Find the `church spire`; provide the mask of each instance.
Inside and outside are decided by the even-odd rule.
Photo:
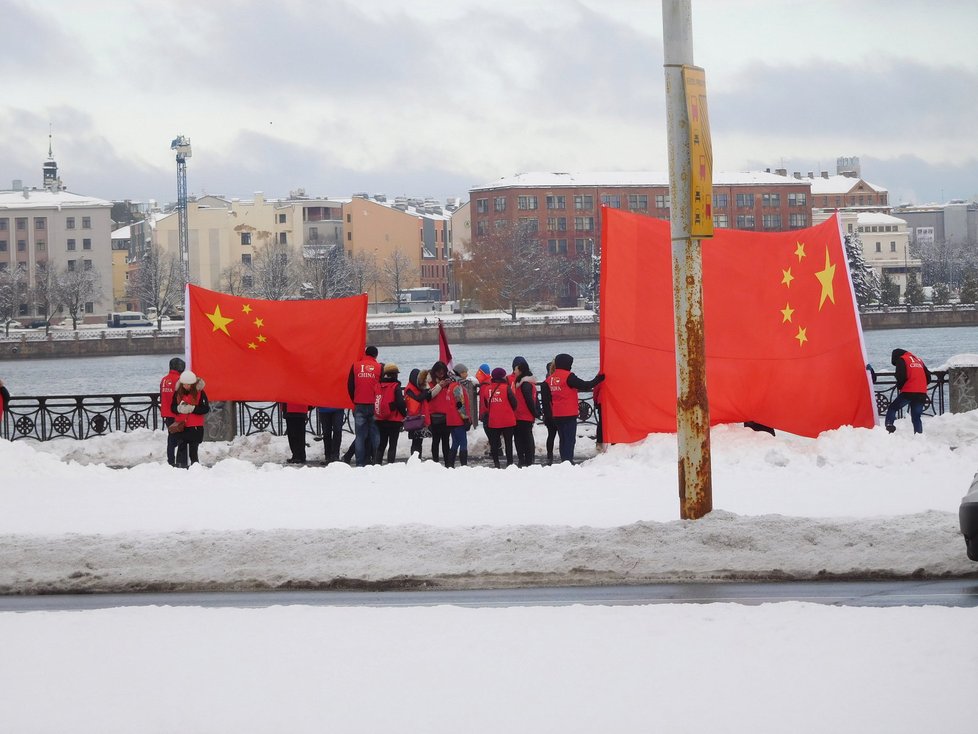
[[[53,157],[53,136],[51,128],[51,123],[49,123],[49,143],[48,158],[43,165],[43,187],[48,190],[53,191],[60,191],[64,188],[58,175],[58,166]]]

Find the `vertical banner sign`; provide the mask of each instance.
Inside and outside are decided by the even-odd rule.
[[[683,65],[682,72],[689,124],[689,146],[691,161],[690,214],[690,237],[697,239],[709,238],[713,236],[712,204],[712,148],[710,134],[704,69],[695,66]]]

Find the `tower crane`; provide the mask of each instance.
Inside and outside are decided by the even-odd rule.
[[[171,142],[171,150],[176,150],[177,176],[177,185],[178,233],[179,249],[185,283],[190,283],[189,248],[189,233],[187,205],[188,201],[187,186],[187,159],[192,156],[191,144],[188,137],[180,135]]]

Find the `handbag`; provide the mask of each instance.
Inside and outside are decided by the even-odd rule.
[[[447,423],[447,415],[444,413],[431,413],[430,416],[430,426],[445,426]]]
[[[424,427],[424,416],[420,413],[415,415],[410,415],[404,418],[403,427],[405,431],[413,431]]]
[[[175,421],[169,425],[167,430],[171,434],[173,434],[181,432],[185,429],[186,425],[184,421]]]

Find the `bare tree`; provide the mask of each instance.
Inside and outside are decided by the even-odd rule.
[[[78,321],[80,316],[85,310],[86,303],[94,302],[100,299],[102,295],[101,277],[99,271],[93,267],[77,269],[72,262],[63,269],[57,276],[56,283],[57,300],[60,305],[64,307],[72,321],[72,329],[77,330]]]
[[[511,317],[515,321],[517,307],[533,304],[553,291],[557,278],[561,277],[555,258],[548,257],[542,248],[536,233],[518,225],[497,230],[488,235],[474,240],[470,248],[471,257],[467,265],[469,285],[485,308],[504,308],[510,311]]]
[[[9,336],[10,321],[18,313],[20,304],[27,302],[27,290],[26,271],[18,267],[0,269],[0,321],[4,323],[5,334]]]
[[[51,320],[57,311],[59,304],[59,298],[57,276],[53,269],[46,263],[38,263],[35,270],[35,277],[30,289],[30,298],[39,317],[43,317],[45,322],[45,335],[50,333]]]
[[[415,282],[418,270],[412,263],[409,257],[399,250],[394,250],[386,260],[384,260],[380,268],[379,277],[386,291],[396,302],[398,310],[401,306],[403,298],[402,294],[406,287]]]
[[[246,266],[240,262],[227,267],[222,270],[219,277],[218,290],[229,295],[240,296],[244,295],[246,290],[245,286]]]
[[[161,329],[162,319],[175,305],[182,303],[185,283],[183,269],[177,254],[163,250],[159,245],[153,244],[148,247],[143,256],[136,264],[136,268],[131,272],[127,288],[128,294],[139,302],[143,309],[155,308],[157,316],[157,329]]]
[[[368,293],[370,288],[379,281],[379,270],[375,258],[365,252],[359,252],[349,259],[352,290],[354,294]]]
[[[302,271],[303,295],[317,299],[330,299],[354,295],[353,270],[351,260],[347,257],[343,248],[339,243],[319,240],[311,240],[303,246],[303,267]]]
[[[288,245],[266,239],[265,244],[257,248],[253,254],[250,267],[246,267],[246,277],[250,277],[250,287],[246,289],[255,297],[267,300],[283,300],[296,297],[299,293],[301,278],[301,265]]]

